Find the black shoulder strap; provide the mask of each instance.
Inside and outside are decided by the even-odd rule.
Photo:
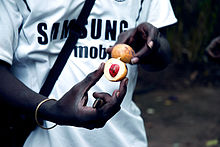
[[[39,93],[47,97],[49,96],[55,84],[65,65],[75,45],[76,44],[81,32],[80,32],[87,22],[87,19],[90,14],[92,8],[95,2],[95,0],[86,0],[84,5],[77,19],[74,23],[70,23],[70,30],[69,35],[64,45],[55,62],[47,77],[42,87],[41,88]]]

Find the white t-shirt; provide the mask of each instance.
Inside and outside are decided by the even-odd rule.
[[[63,1],[57,0],[1,0],[0,7],[0,59],[5,61],[12,65],[12,70],[15,76],[19,79],[26,85],[35,91],[38,92],[63,45],[66,39],[68,32],[68,24],[75,19],[76,19],[84,3],[84,0],[67,0]],[[89,17],[84,34],[77,44],[73,51],[50,96],[58,99],[74,85],[86,77],[86,75],[97,69],[101,62],[105,62],[109,57],[104,50],[114,44],[119,33],[127,30],[136,26],[142,22],[147,21],[159,28],[165,26],[175,23],[177,21],[173,13],[169,0],[97,0]],[[147,147],[147,141],[143,120],[140,116],[140,110],[132,100],[133,92],[136,84],[137,76],[137,65],[128,65],[128,75],[129,81],[127,93],[123,102],[120,112],[115,115],[103,128],[91,130],[69,126],[58,126],[48,131],[38,128],[31,133],[24,146],[29,147],[37,147],[41,146],[46,147],[118,147]],[[94,98],[91,96],[94,91],[111,93],[119,87],[119,82],[110,82],[103,77],[89,92],[89,100],[88,105],[92,105]],[[45,122],[45,125],[51,125],[51,122]]]

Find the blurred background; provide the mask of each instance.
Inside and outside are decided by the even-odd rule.
[[[144,119],[149,143],[149,147],[220,147],[220,111],[219,107],[220,103],[220,65],[208,59],[205,53],[206,48],[215,37],[220,36],[220,0],[171,0],[171,3],[178,21],[179,22],[169,27],[167,31],[167,35],[172,51],[172,63],[165,70],[158,72],[147,72],[140,68],[139,74],[140,74],[136,90],[134,97],[137,104],[140,108]]]

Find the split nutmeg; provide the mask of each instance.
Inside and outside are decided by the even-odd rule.
[[[127,70],[126,63],[130,63],[131,62],[131,58],[133,57],[135,53],[134,51],[129,45],[125,44],[118,44],[114,46],[111,53],[112,58],[111,58],[105,63],[104,72],[105,77],[109,80],[114,82],[122,80],[127,74]]]

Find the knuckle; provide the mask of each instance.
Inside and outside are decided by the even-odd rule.
[[[87,81],[94,81],[95,79],[94,72],[90,73],[89,73],[86,78]],[[97,71],[96,69],[95,73]]]
[[[90,73],[87,75],[87,79],[92,79],[93,75],[93,73],[94,72]]]
[[[127,32],[123,32],[119,34],[118,39],[123,38],[126,36]]]

